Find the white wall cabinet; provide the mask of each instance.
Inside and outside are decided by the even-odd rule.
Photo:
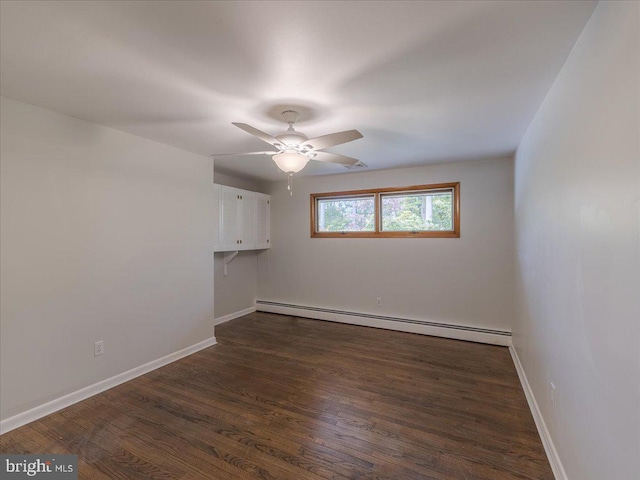
[[[245,190],[214,184],[214,205],[218,205],[217,215],[214,219],[216,231],[214,233],[214,251],[221,252],[262,249],[270,248],[270,196]]]

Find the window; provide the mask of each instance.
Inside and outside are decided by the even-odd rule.
[[[403,238],[414,237],[460,237],[459,183],[440,184],[343,192],[311,194],[311,237],[398,237]]]
[[[372,194],[362,196],[322,197],[317,199],[316,209],[317,213],[317,232],[375,232],[375,196]]]

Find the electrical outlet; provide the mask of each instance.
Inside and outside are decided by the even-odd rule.
[[[104,354],[104,344],[103,340],[98,341],[94,342],[94,356],[96,357]]]
[[[552,407],[555,407],[555,402],[556,398],[555,397],[556,391],[556,387],[553,382],[550,382],[550,396]]]
[[[377,297],[376,301],[377,305],[377,306],[381,306],[382,304],[382,297]]]

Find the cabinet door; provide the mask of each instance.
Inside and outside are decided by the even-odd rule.
[[[221,228],[220,251],[231,251],[238,250],[240,246],[240,242],[239,229],[241,209],[240,196],[240,190],[224,186],[221,186]]]
[[[214,183],[213,190],[213,237],[214,251],[219,251],[220,246],[221,242],[221,227],[220,223],[221,217],[221,200],[220,202],[221,191],[220,186]]]
[[[270,248],[270,195],[256,194],[256,212],[255,219],[256,241],[256,249],[265,249]]]
[[[240,216],[241,220],[240,225],[240,249],[245,250],[250,250],[255,249],[256,239],[255,219],[256,205],[256,195],[254,192],[246,191],[241,191],[239,200],[241,204],[240,211],[241,211]]]

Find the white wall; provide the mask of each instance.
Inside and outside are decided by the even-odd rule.
[[[272,231],[272,248],[258,258],[258,298],[262,300],[463,325],[510,330],[513,311],[513,219],[512,158],[462,163],[453,163],[393,170],[349,173],[337,175],[294,178],[294,195],[289,197],[284,181],[270,184]],[[452,239],[424,238],[310,238],[310,193],[448,182],[461,181],[461,237]],[[375,300],[381,295],[384,304],[378,308]]]
[[[568,478],[579,480],[630,480],[640,478],[640,327],[640,251],[639,222],[640,95],[639,4],[635,2],[600,2],[520,145],[515,162],[515,190],[518,302],[514,333],[515,346]],[[549,382],[556,384],[555,407],[551,401]]]
[[[215,171],[215,183],[231,187],[243,189],[251,191],[259,191],[259,185],[256,181],[244,178],[233,176],[228,174]]]
[[[261,251],[241,251],[228,266],[228,275],[224,277],[224,252],[215,253],[215,319],[219,318],[254,307],[257,293],[257,258]],[[253,181],[225,174],[215,171],[215,183],[251,191],[261,191],[258,184]]]
[[[1,233],[0,416],[4,419],[81,388],[199,342],[213,336],[212,163],[210,159],[3,97],[1,101]],[[105,340],[105,354],[94,359],[93,350],[95,340]]]

